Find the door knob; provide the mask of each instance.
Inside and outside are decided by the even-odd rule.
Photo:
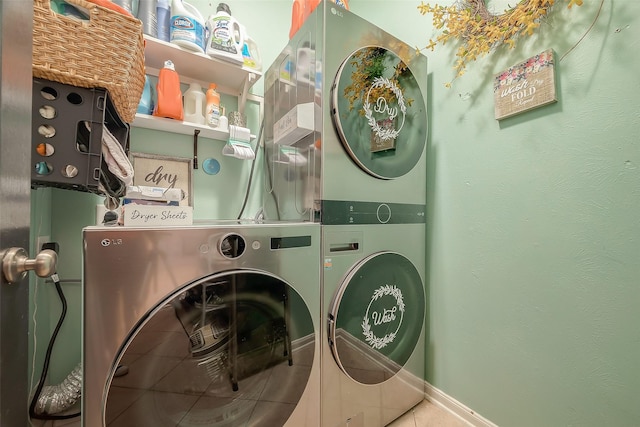
[[[0,252],[0,259],[2,262],[2,272],[5,280],[10,284],[22,280],[29,270],[33,270],[40,277],[48,277],[55,273],[57,261],[57,253],[49,249],[45,249],[38,253],[35,259],[28,259],[28,253],[22,248],[18,248],[14,247]]]

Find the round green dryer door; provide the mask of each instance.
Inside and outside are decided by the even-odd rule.
[[[401,177],[413,169],[420,159],[426,143],[427,133],[427,121],[426,104],[415,77],[409,66],[393,52],[381,47],[371,46],[359,49],[350,55],[340,66],[331,90],[331,114],[335,128],[345,149],[353,161],[368,174],[381,179],[392,179]]]
[[[394,376],[406,363],[414,351],[422,332],[425,315],[426,300],[423,283],[420,274],[410,260],[398,253],[385,251],[373,254],[357,263],[349,272],[334,296],[329,314],[329,342],[333,356],[342,371],[354,380],[363,384],[379,384]]]

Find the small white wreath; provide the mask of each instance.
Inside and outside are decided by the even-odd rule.
[[[405,307],[401,290],[395,286],[385,285],[379,288],[375,291],[369,304],[361,325],[366,342],[374,349],[379,349],[383,348],[390,343],[394,341],[402,324]],[[390,295],[394,297],[401,315],[398,326],[394,332],[387,334],[383,338],[378,337],[372,332],[369,320],[369,311],[372,303],[385,295]]]
[[[368,91],[363,107],[369,125],[377,136],[383,141],[396,138],[403,127],[406,115],[406,107],[401,89],[393,82],[386,78],[380,77],[376,77]],[[397,98],[398,104],[402,113],[402,122],[399,128],[396,130],[382,128],[377,122],[373,116],[369,99],[370,94],[372,89],[378,88],[379,87],[385,87],[391,90]]]

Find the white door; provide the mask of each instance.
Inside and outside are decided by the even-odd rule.
[[[6,254],[8,248],[23,248],[29,252],[30,202],[30,151],[32,74],[31,69],[32,41],[32,3],[25,1],[0,0],[0,237],[0,254]],[[0,426],[28,426],[28,348],[29,290],[27,277],[21,278],[11,285],[0,273],[0,371]]]

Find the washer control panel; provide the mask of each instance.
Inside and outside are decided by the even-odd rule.
[[[321,223],[327,225],[368,224],[406,224],[425,223],[426,213],[426,205],[390,203],[342,201],[322,200],[322,216]]]

